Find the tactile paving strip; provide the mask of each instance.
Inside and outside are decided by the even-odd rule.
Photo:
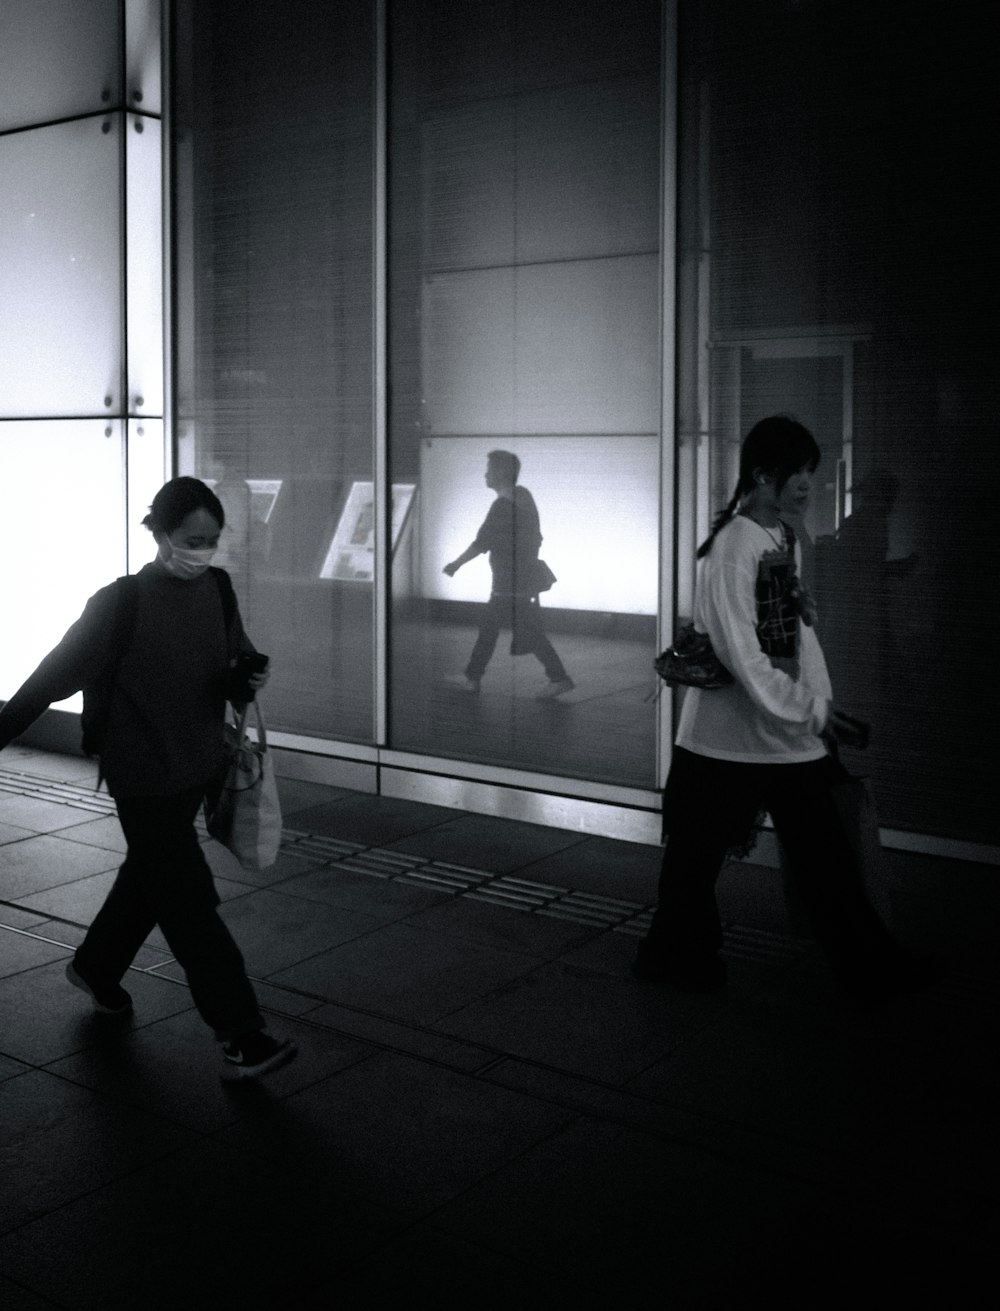
[[[528,914],[575,923],[598,932],[611,930],[639,938],[646,935],[654,908],[630,901],[556,886],[436,860],[293,829],[283,830],[281,853],[369,877],[407,884]],[[58,802],[90,813],[113,814],[115,805],[111,797],[90,787],[59,782],[28,774],[0,770],[0,792]],[[725,955],[766,962],[785,963],[797,957],[809,945],[804,940],[731,925],[725,931]],[[204,832],[203,820],[197,826]]]

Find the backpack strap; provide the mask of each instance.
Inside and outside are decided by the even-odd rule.
[[[87,757],[100,756],[103,736],[107,726],[114,683],[124,657],[131,643],[135,628],[138,609],[138,581],[134,575],[124,575],[115,580],[115,608],[112,624],[109,655],[104,667],[93,683],[84,688],[84,704],[81,716],[82,750]],[[98,790],[103,779],[103,767],[99,766],[97,785]]]
[[[226,570],[210,565],[210,571],[214,578],[219,591],[228,646],[230,632],[237,610],[237,600],[230,576]]]

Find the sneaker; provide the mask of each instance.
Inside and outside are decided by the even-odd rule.
[[[87,993],[93,1001],[95,1010],[101,1013],[113,1015],[125,1014],[131,1011],[133,1006],[132,999],[128,992],[117,984],[100,985],[81,974],[73,959],[67,964],[65,972],[67,980],[75,987]]]
[[[471,678],[467,675],[463,674],[445,675],[445,682],[458,690],[468,694],[477,694],[480,690],[480,684],[479,680]]]
[[[716,955],[695,964],[670,962],[659,958],[642,942],[630,970],[635,977],[644,982],[670,985],[687,992],[707,992],[718,991],[727,985],[727,968],[725,962]]]
[[[298,1051],[295,1043],[288,1039],[281,1041],[262,1031],[253,1031],[223,1045],[223,1066],[220,1077],[226,1082],[256,1077],[276,1069],[292,1060]]]
[[[568,676],[562,679],[551,680],[545,689],[539,694],[537,699],[542,700],[547,700],[554,699],[564,694],[572,691],[575,687],[575,683]]]

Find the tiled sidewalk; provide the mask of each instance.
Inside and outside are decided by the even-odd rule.
[[[108,798],[95,796],[90,763],[14,748],[0,756],[0,1308],[362,1307],[413,1301],[441,1307],[626,1306],[648,1298],[667,1308],[991,1305],[974,1290],[1000,1239],[997,1199],[997,871],[917,858],[889,860],[898,932],[914,945],[945,948],[957,965],[937,989],[862,1018],[842,1005],[812,944],[788,931],[774,872],[747,865],[728,868],[721,884],[732,982],[725,994],[701,998],[640,985],[627,969],[654,895],[659,850],[288,781],[282,784],[288,840],[274,870],[250,876],[212,842],[207,847],[230,923],[275,1030],[295,1035],[300,1057],[256,1087],[222,1086],[218,1053],[158,932],[149,939],[126,982],[137,1007],[127,1022],[96,1016],[63,977],[65,963],[112,881],[124,844]]]

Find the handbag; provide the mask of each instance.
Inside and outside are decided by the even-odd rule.
[[[282,833],[282,819],[273,760],[267,746],[266,731],[259,704],[256,700],[246,704],[235,726],[227,723],[225,728],[227,764],[219,793],[205,801],[206,824],[209,834],[229,849],[246,870],[268,869],[277,859]],[[256,711],[257,741],[249,739],[247,728],[251,707]]]
[[[534,562],[531,594],[536,595],[550,589],[557,580],[556,576],[544,560],[538,559]]]
[[[692,622],[678,629],[673,644],[659,655],[654,662],[654,666],[661,679],[669,686],[694,686],[708,691],[733,683],[733,677],[719,659],[712,647],[708,636],[696,630]]]

